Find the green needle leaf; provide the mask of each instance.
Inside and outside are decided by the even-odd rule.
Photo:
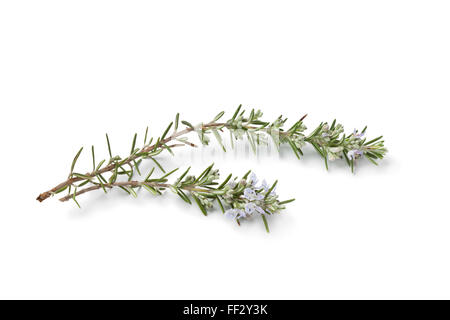
[[[146,128],[144,139],[144,146],[146,143],[148,132],[148,125]]]
[[[295,199],[288,199],[290,200],[285,200],[280,202],[279,204],[281,205],[289,203],[295,201]]]
[[[114,183],[116,181],[118,173],[118,164],[116,163],[113,173],[110,178],[109,181],[109,183]]]
[[[172,151],[171,147],[170,147],[166,144],[165,144],[162,146],[166,149],[167,149],[168,152],[173,156],[175,156],[174,152]]]
[[[160,140],[160,138],[158,138],[155,145],[153,150],[156,151],[159,146]]]
[[[225,153],[226,151],[226,150],[223,144],[223,143],[222,139],[220,135],[216,129],[212,129],[214,135],[216,139],[222,148]]]
[[[73,170],[78,159],[83,149],[83,147],[81,147],[81,148],[76,155],[73,160],[71,167],[70,173],[69,177],[73,172]]]
[[[133,140],[131,149],[130,154],[133,154],[135,150],[136,141],[137,137],[137,133],[135,133]]]
[[[247,129],[246,134],[248,139],[250,143],[253,153],[256,154],[256,146],[252,136]]]
[[[68,187],[68,185],[65,186],[61,188],[56,191],[55,190],[55,194],[57,194],[67,189]]]
[[[180,197],[182,199],[186,202],[190,204],[192,204],[191,200],[189,198],[181,189],[177,188],[176,187],[176,192]]]
[[[104,192],[107,193],[107,192],[102,180],[98,174],[97,177],[97,178]]]
[[[191,194],[198,206],[203,214],[203,215],[207,216],[207,212],[205,208],[198,198],[198,197],[193,194]]]
[[[363,135],[367,129],[367,126],[365,126],[361,132]]]
[[[187,126],[192,129],[194,129],[194,126],[190,123],[187,121],[183,120],[182,122],[181,120],[181,123]]]
[[[137,198],[137,194],[133,188],[132,187],[128,187],[130,188],[127,188],[129,192],[133,197]]]
[[[180,168],[175,168],[175,169],[166,174],[159,179],[163,179],[167,177],[178,170]]]
[[[141,185],[147,190],[154,195],[158,195],[158,194],[157,190],[150,186],[145,184]]]
[[[269,190],[267,192],[264,199],[268,199],[267,198],[274,189],[278,182],[278,180],[276,180]]]
[[[378,165],[378,163],[367,154],[365,154],[366,158],[375,165]]]
[[[214,163],[213,163],[202,172],[195,181],[196,182],[200,181],[202,178],[208,174],[214,165]]]
[[[131,195],[130,191],[128,190],[129,189],[122,186],[119,186],[119,188],[120,188],[126,192],[127,193]]]
[[[223,111],[221,112],[215,116],[212,122],[216,122],[218,120],[223,116],[225,112]]]
[[[220,208],[221,208],[222,213],[225,213],[225,211],[222,203],[219,197],[220,196],[216,196],[216,199],[218,203]]]
[[[164,140],[164,139],[166,136],[171,127],[172,127],[173,123],[174,122],[171,122],[164,132],[160,139],[160,140]]]
[[[222,189],[231,178],[232,176],[232,174],[229,174],[227,177],[220,185],[217,189],[220,189],[218,190]]]
[[[100,162],[97,166],[94,171],[96,172],[99,171],[99,170],[105,161],[106,160],[104,160],[100,161]]]
[[[346,161],[349,166],[351,166],[351,164],[349,158],[348,158],[346,150],[344,149],[342,152]]]
[[[250,170],[247,172],[246,173],[242,178],[244,180],[246,180],[248,176],[251,172],[251,170]]]
[[[95,161],[95,157],[94,146],[92,145],[91,149],[92,153],[93,165],[93,170],[94,172],[96,168]]]
[[[154,171],[155,167],[153,167],[150,171],[146,177],[144,181],[147,181],[150,177]]]
[[[322,152],[317,144],[311,141],[310,144],[311,142],[311,144],[322,157],[325,158],[324,154]]]
[[[155,163],[163,173],[167,173],[166,172],[158,161],[152,157],[150,157],[151,160],[155,162]]]
[[[104,184],[108,183],[106,179],[100,174],[97,174],[97,176],[104,182],[102,183],[106,183]]]
[[[114,157],[112,155],[110,143],[109,138],[107,133],[106,136],[106,137],[108,149],[110,157],[110,158]]]
[[[381,139],[383,136],[380,136],[374,139],[364,143],[364,145],[369,145]]]
[[[91,179],[91,177],[83,174],[77,173],[72,173],[73,176],[83,179]]]
[[[294,143],[290,140],[288,140],[288,142],[291,148],[298,159],[300,159],[300,156],[297,148]]]
[[[192,167],[188,167],[186,171],[177,179],[180,181],[182,181],[183,177],[184,178],[191,168]]]
[[[177,113],[175,119],[175,128],[174,126],[175,132],[178,128],[179,120],[179,113]]]
[[[230,140],[232,149],[234,149],[234,142],[233,139],[234,141],[233,134],[232,130],[230,130],[230,131]]]
[[[242,104],[240,104],[236,110],[231,120],[232,121],[234,121],[240,110],[242,106]]]
[[[335,128],[336,120],[337,119],[334,119],[330,127],[330,130],[333,130]]]
[[[133,161],[134,167],[140,176],[141,174],[141,173],[139,169],[139,165],[141,161],[140,161],[137,163],[134,159]]]
[[[266,218],[264,214],[261,215],[261,216],[264,223],[265,228],[268,234],[270,232],[269,229],[268,223]]]
[[[89,183],[91,181],[88,180],[86,180],[84,181],[77,186],[80,187],[81,187]]]
[[[81,208],[81,207],[76,199],[76,195],[77,187],[75,187],[74,190],[72,198],[75,203],[76,203],[79,208]]]

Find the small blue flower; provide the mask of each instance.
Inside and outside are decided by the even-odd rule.
[[[260,187],[258,188],[261,189],[261,188],[265,191],[263,192],[267,192],[269,189],[270,188],[266,181],[267,180],[263,180]]]
[[[246,188],[244,191],[244,198],[251,201],[257,200],[261,200],[265,197],[264,196],[260,194],[255,192],[256,191],[250,188]]]
[[[234,181],[232,181],[227,184],[231,189],[235,188],[236,184],[236,182]]]
[[[265,215],[266,213],[260,206],[256,205],[253,203],[247,203],[245,206],[245,216],[242,217],[247,217],[251,215],[256,214]]]
[[[243,210],[237,209],[229,209],[225,211],[225,216],[230,219],[234,220],[234,219],[238,218],[238,217],[242,211]]]
[[[249,177],[249,181],[247,181],[251,184],[249,185],[255,186],[258,181],[257,176],[252,172]]]
[[[270,188],[270,187],[264,179],[261,185],[258,189],[263,189],[266,194]],[[269,195],[276,195],[275,190],[276,190],[276,186]],[[265,199],[264,198],[264,196],[260,195],[258,195],[259,200]]]
[[[257,207],[255,204],[250,202],[245,205],[245,212],[247,215],[251,215],[252,214],[256,211],[256,207]]]
[[[354,129],[353,134],[353,136],[359,139],[361,139],[363,137],[365,133],[360,133],[358,134],[356,129]]]
[[[253,189],[247,188],[244,191],[244,198],[245,198],[250,201],[255,199],[256,197],[256,193]]]
[[[354,159],[358,159],[356,158],[363,155],[363,151],[356,149],[352,149],[354,150],[350,150],[347,154],[348,157],[353,160]]]
[[[266,213],[261,207],[257,206],[256,206],[255,210],[260,214],[262,215],[266,215]]]

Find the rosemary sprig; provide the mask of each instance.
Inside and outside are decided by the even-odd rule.
[[[216,201],[224,214],[229,218],[239,223],[243,220],[260,216],[264,223],[267,232],[269,232],[267,217],[281,211],[285,208],[284,204],[294,201],[294,199],[286,200],[280,202],[274,190],[276,181],[270,188],[264,180],[261,185],[257,185],[258,181],[255,175],[247,173],[242,179],[234,178],[230,175],[219,185],[217,181],[219,178],[219,171],[213,169],[213,164],[207,168],[199,176],[187,175],[189,168],[172,183],[167,183],[167,177],[179,169],[177,168],[158,178],[150,179],[153,168],[145,180],[141,181],[119,181],[108,183],[89,181],[92,185],[79,190],[76,186],[74,192],[58,199],[63,202],[71,199],[79,206],[77,197],[85,193],[106,188],[111,189],[116,187],[121,189],[132,196],[137,197],[139,190],[142,187],[154,195],[161,195],[165,189],[169,189],[187,203],[192,204],[192,198],[202,213],[206,216],[208,212],[214,207],[214,202]]]
[[[139,165],[143,159],[151,159],[165,173],[163,166],[157,161],[156,157],[165,150],[173,154],[172,148],[186,146],[197,147],[184,136],[195,130],[203,146],[209,144],[211,132],[225,152],[226,151],[221,134],[225,128],[229,130],[232,146],[234,145],[233,140],[241,139],[245,136],[256,153],[256,146],[266,141],[270,136],[278,150],[281,143],[289,145],[296,157],[300,159],[303,155],[302,148],[309,143],[321,156],[324,160],[326,168],[328,169],[328,162],[337,159],[344,159],[353,171],[356,160],[364,156],[371,162],[376,164],[376,160],[383,158],[387,151],[380,136],[367,142],[363,137],[365,133],[366,127],[360,133],[356,130],[349,134],[343,134],[343,126],[333,121],[331,125],[327,123],[322,123],[309,134],[305,134],[306,128],[303,122],[306,116],[305,114],[287,130],[282,129],[288,119],[281,116],[272,122],[262,121],[262,111],[253,109],[247,114],[240,105],[229,120],[222,122],[218,121],[225,115],[223,111],[216,115],[211,122],[201,123],[195,126],[185,120],[180,121],[186,127],[179,132],[179,114],[176,115],[174,122],[170,122],[163,134],[155,139],[151,138],[147,143],[148,127],[145,132],[144,145],[140,148],[136,148],[137,134],[134,135],[130,154],[123,158],[119,156],[113,156],[110,140],[108,134],[106,137],[109,156],[109,161],[103,160],[95,167],[94,149],[92,146],[92,154],[94,167],[93,171],[82,174],[73,171],[76,163],[83,149],[79,150],[74,159],[67,179],[51,189],[40,194],[36,199],[41,202],[53,195],[69,189],[69,193],[78,181],[85,184],[104,174],[109,173],[110,177],[104,181],[114,185],[119,175],[127,175],[130,182],[137,171],[139,175]],[[168,145],[174,141],[181,142]],[[173,126],[173,132],[169,133]],[[157,142],[151,145],[152,141]]]

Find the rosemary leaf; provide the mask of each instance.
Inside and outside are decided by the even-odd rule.
[[[203,214],[203,215],[207,216],[207,212],[205,208],[198,198],[198,197],[193,194],[191,194],[193,198],[197,204]]]
[[[106,139],[107,141],[108,151],[111,159],[113,157],[112,155],[110,143],[109,139],[108,134],[106,134]]]
[[[175,123],[174,130],[177,131],[179,122],[179,113],[177,113],[175,119]]]
[[[173,122],[171,122],[166,129],[160,139],[160,140],[164,140],[164,139],[169,131],[173,124]]]
[[[134,153],[135,152],[135,148],[137,136],[137,133],[135,133],[132,144],[131,151],[130,150],[130,155]]]
[[[83,147],[81,147],[81,148],[77,153],[72,162],[71,168],[70,172],[69,177],[72,175],[73,171],[73,170],[78,159],[83,149]]]
[[[269,228],[268,223],[266,218],[264,214],[261,215],[261,216],[264,223],[265,228],[267,233],[271,232],[269,230]]]
[[[96,167],[95,160],[95,156],[94,147],[92,144],[91,150],[92,154],[93,166],[93,171],[95,171]]]

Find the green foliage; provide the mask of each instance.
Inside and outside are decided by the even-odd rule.
[[[124,157],[113,155],[108,133],[106,137],[109,161],[104,159],[97,163],[94,146],[91,147],[92,171],[87,173],[74,172],[75,166],[84,148],[79,149],[72,162],[68,179],[37,198],[40,200],[68,189],[69,194],[61,199],[64,201],[72,199],[78,206],[77,194],[101,189],[106,193],[109,188],[119,188],[136,198],[141,187],[154,195],[161,195],[164,190],[169,189],[189,205],[194,201],[204,215],[216,205],[226,216],[235,215],[235,220],[239,223],[248,217],[246,213],[259,211],[267,231],[269,231],[267,217],[284,209],[284,205],[294,201],[294,199],[279,201],[274,191],[278,181],[275,181],[271,187],[261,186],[256,190],[250,170],[240,180],[230,174],[219,184],[219,171],[214,169],[212,164],[197,176],[189,175],[190,166],[172,183],[168,183],[168,178],[178,170],[178,167],[167,172],[158,160],[161,153],[166,151],[175,156],[174,148],[182,146],[197,146],[188,139],[187,134],[196,132],[202,144],[208,145],[212,135],[225,153],[226,149],[222,136],[225,131],[229,131],[232,149],[234,145],[234,140],[247,139],[252,149],[256,153],[260,145],[266,145],[271,138],[278,150],[284,143],[291,149],[296,158],[301,159],[304,155],[302,150],[308,143],[322,157],[326,168],[330,168],[328,163],[338,159],[343,159],[353,171],[360,158],[365,158],[375,165],[388,153],[381,136],[369,140],[365,138],[367,127],[360,131],[345,134],[343,126],[334,119],[330,125],[324,121],[307,135],[304,123],[305,115],[292,124],[287,130],[283,129],[288,120],[281,115],[271,122],[262,119],[263,113],[259,110],[253,109],[247,113],[240,104],[228,120],[222,120],[225,114],[224,110],[220,112],[211,121],[194,126],[186,120],[181,120],[178,112],[174,121],[170,123],[159,137],[148,137],[149,130],[146,126],[142,148],[137,147],[137,133],[134,134],[129,155]],[[135,173],[141,176],[140,165],[144,159],[150,159],[163,174],[158,178],[152,178],[155,168],[154,166],[142,181],[134,179]],[[254,194],[258,197],[251,200],[247,194]],[[178,140],[183,144],[170,144]],[[180,124],[185,126],[180,132]],[[173,132],[169,133],[173,126]]]

